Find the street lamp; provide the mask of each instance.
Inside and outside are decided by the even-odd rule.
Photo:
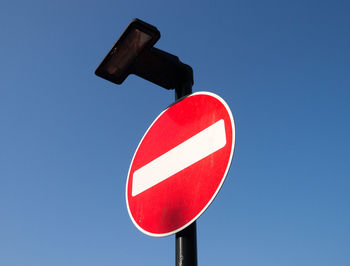
[[[160,37],[160,33],[157,28],[149,24],[138,19],[134,18],[95,71],[96,75],[117,84],[121,84],[126,79],[129,74],[134,74],[140,77],[158,85],[166,89],[176,89],[176,98],[180,98],[185,95],[190,94],[193,83],[193,72],[191,67],[181,62],[178,57],[169,53],[153,47]]]
[[[149,24],[138,19],[131,20],[131,22],[95,71],[96,75],[117,84],[122,84],[129,74],[134,74],[166,89],[175,89],[175,98],[176,100],[192,93],[193,79],[193,71],[191,67],[181,62],[178,57],[169,53],[153,47],[160,37],[160,33],[157,28]],[[176,234],[175,241],[176,239],[176,265],[189,266],[197,266],[197,260],[196,221]]]

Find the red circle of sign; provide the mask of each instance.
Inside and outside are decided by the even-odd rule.
[[[233,116],[228,106],[223,99],[213,93],[205,92],[198,92],[190,95],[173,104],[159,115],[147,130],[134,154],[129,170],[126,188],[126,199],[128,212],[135,226],[144,233],[151,236],[167,236],[175,233],[185,228],[198,218],[212,202],[222,185],[229,169],[233,154],[235,139],[235,132]],[[138,170],[202,131],[221,120],[224,122],[226,142],[223,147],[158,183],[135,195],[132,194],[134,173]]]

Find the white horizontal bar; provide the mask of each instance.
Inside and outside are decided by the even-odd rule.
[[[222,148],[226,145],[226,137],[224,119],[220,120],[177,146],[134,172],[133,176],[132,191],[132,197],[150,188],[197,162]]]

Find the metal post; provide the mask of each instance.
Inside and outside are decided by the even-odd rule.
[[[183,230],[177,233],[176,234],[176,266],[197,266],[197,246],[196,221],[189,226]]]
[[[175,240],[176,242],[176,255],[175,260],[176,258],[175,265],[178,266],[197,266],[197,240],[196,225],[196,221],[195,221],[186,228],[176,234]],[[175,101],[183,97],[192,93],[192,84],[190,81],[188,84],[184,84],[181,88],[175,88]]]
[[[177,100],[183,97],[192,93],[192,88],[193,80],[189,79],[187,79],[185,84],[183,84],[181,88],[176,88],[175,91],[175,100]],[[193,75],[192,72],[191,75]]]

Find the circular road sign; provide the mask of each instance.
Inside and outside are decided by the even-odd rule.
[[[207,92],[197,92],[179,100],[162,112],[154,121],[144,135],[137,148],[132,160],[129,170],[126,187],[126,196],[127,208],[132,221],[139,230],[150,236],[167,236],[182,230],[196,220],[209,206],[222,186],[230,166],[234,150],[235,136],[235,130],[233,116],[228,106],[224,100],[215,94]]]

